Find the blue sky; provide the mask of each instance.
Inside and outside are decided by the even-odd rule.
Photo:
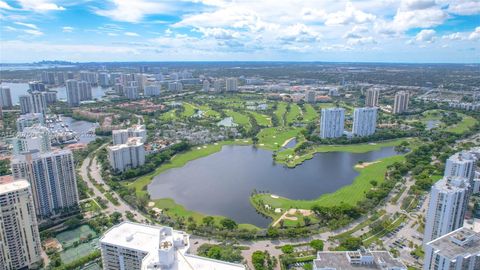
[[[170,0],[0,0],[0,62],[5,63],[38,61],[42,60],[95,61],[266,61],[331,61],[394,62],[480,62],[480,0],[358,0],[354,1],[330,0]]]

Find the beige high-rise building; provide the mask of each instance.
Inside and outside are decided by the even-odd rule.
[[[378,107],[378,103],[380,91],[380,89],[376,88],[371,88],[366,91],[365,107]]]
[[[42,260],[41,255],[41,243],[35,212],[33,198],[29,182],[23,179],[14,181],[12,176],[0,177],[0,270],[6,270],[27,269],[38,263]]]
[[[226,81],[226,91],[229,92],[234,92],[238,91],[238,82],[237,78],[227,78]]]
[[[408,110],[409,100],[410,96],[408,92],[404,91],[399,91],[401,92],[397,92],[394,99],[394,104],[393,111],[391,111],[395,114],[399,114],[407,111]]]

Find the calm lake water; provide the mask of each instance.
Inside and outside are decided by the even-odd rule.
[[[211,215],[218,215],[230,217],[239,223],[248,223],[263,227],[268,226],[271,221],[256,213],[255,209],[249,204],[249,197],[253,190],[264,191],[293,199],[314,199],[323,194],[333,192],[344,186],[352,183],[358,172],[354,170],[354,166],[360,161],[372,161],[397,154],[392,147],[386,147],[379,150],[365,153],[332,152],[326,153],[317,153],[313,158],[294,168],[288,168],[273,162],[271,151],[256,149],[250,146],[224,146],[221,151],[206,157],[189,162],[184,167],[171,169],[155,177],[148,189],[152,199],[171,198],[188,209]]]
[[[18,104],[19,102],[18,96],[22,95],[27,94],[27,90],[29,89],[28,83],[1,83],[2,88],[3,87],[7,87],[11,89],[11,93],[12,99],[13,104]],[[99,87],[92,87],[92,95],[94,99],[100,99],[105,95],[105,91],[109,89],[107,87],[107,89]],[[66,88],[64,87],[52,87],[54,88],[50,88],[50,90],[55,91],[57,91],[57,99],[61,100],[65,100],[67,99],[66,92]]]

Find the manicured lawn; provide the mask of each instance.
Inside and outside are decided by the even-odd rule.
[[[208,105],[202,105],[198,107],[200,110],[204,112],[204,116],[214,118],[220,118],[220,113],[211,109]]]
[[[450,132],[457,134],[459,134],[463,133],[467,131],[475,125],[477,121],[472,117],[467,115],[461,114],[462,118],[463,118],[461,122],[460,122],[455,125],[450,126],[445,129],[445,131]]]
[[[335,104],[331,103],[319,103],[319,105],[318,105],[320,109],[326,108],[330,108],[335,107]]]
[[[287,125],[291,124],[297,121],[298,117],[302,114],[302,112],[300,108],[297,104],[293,103],[290,103],[290,109],[286,115],[286,119]]]
[[[235,111],[229,110],[225,110],[225,112],[228,116],[233,117],[234,122],[239,125],[243,126],[248,129],[249,128],[251,127],[249,117],[241,113]]]
[[[270,150],[277,150],[281,148],[285,141],[289,139],[297,136],[302,129],[297,128],[275,127],[271,128],[266,128],[261,130],[257,136],[259,140],[258,145],[263,148]]]
[[[182,113],[182,117],[190,117],[194,115],[197,108],[193,105],[189,103],[185,103],[185,102],[183,103],[184,111]]]
[[[302,121],[309,123],[307,122],[315,121],[319,116],[319,114],[311,104],[305,104],[304,107],[303,118],[305,119]]]
[[[375,143],[352,144],[350,145],[323,145],[317,146],[309,150],[306,154],[299,156],[295,156],[294,149],[287,149],[282,151],[277,154],[276,161],[280,163],[284,164],[290,167],[293,167],[299,164],[308,159],[311,159],[315,153],[322,152],[344,152],[361,153],[378,150],[384,147],[395,146],[406,140],[412,142],[412,140],[403,138],[399,139],[386,141]]]
[[[362,169],[356,169],[360,174],[357,176],[352,184],[344,187],[332,193],[325,194],[314,200],[292,200],[284,197],[274,198],[269,194],[259,194],[255,195],[250,199],[255,200],[262,200],[263,203],[269,205],[273,208],[277,208],[288,209],[292,208],[309,209],[316,205],[323,206],[334,206],[343,203],[353,205],[364,199],[365,193],[373,187],[370,181],[375,179],[379,185],[384,181],[384,175],[388,166],[397,162],[401,162],[405,159],[403,155],[398,155],[379,160],[380,162],[370,165]],[[273,215],[280,216],[277,214],[272,214]],[[332,179],[333,182],[336,179]]]
[[[174,109],[175,110],[171,110],[162,114],[161,113],[160,119],[164,121],[169,121],[176,120],[177,118],[176,113],[175,115],[176,110]]]
[[[279,123],[280,126],[284,126],[285,124],[284,114],[286,113],[287,102],[278,102],[277,104],[277,108],[274,113],[278,119]]]
[[[250,112],[253,116],[257,122],[257,123],[259,126],[268,127],[272,125],[271,122],[271,120],[269,116],[255,112]]]

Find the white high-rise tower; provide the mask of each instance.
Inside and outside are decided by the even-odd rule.
[[[334,138],[341,137],[344,132],[344,118],[345,110],[342,108],[329,108],[325,109],[322,109],[321,113],[320,128],[320,138]]]

